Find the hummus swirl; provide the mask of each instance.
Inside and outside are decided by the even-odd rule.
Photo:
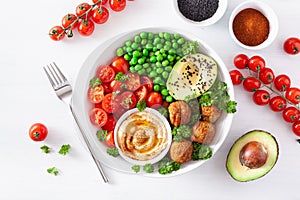
[[[154,158],[160,154],[168,145],[168,136],[166,126],[160,118],[154,114],[146,111],[131,113],[124,121],[122,121],[117,131],[117,139],[118,145],[121,150],[123,154],[132,159],[142,161],[146,161]]]

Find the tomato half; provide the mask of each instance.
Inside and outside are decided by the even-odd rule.
[[[245,90],[250,92],[254,92],[256,90],[260,88],[261,84],[261,82],[257,79],[253,77],[248,77],[243,81],[243,85]]]
[[[237,68],[242,69],[246,68],[247,66],[247,64],[249,59],[247,55],[243,54],[239,54],[235,56],[234,59],[234,64]]]
[[[283,47],[286,53],[293,55],[298,54],[300,50],[300,39],[293,37],[286,39],[284,43]]]
[[[260,71],[259,75],[259,79],[265,84],[269,84],[273,82],[275,77],[274,73],[272,69],[265,67],[267,68],[265,68],[261,71]]]
[[[102,24],[106,22],[108,20],[109,16],[109,12],[107,8],[105,6],[101,5],[102,6],[97,6],[92,10],[92,14],[91,17],[94,22],[98,24]]]
[[[256,90],[253,94],[253,101],[258,105],[267,105],[269,103],[270,99],[270,95],[268,91],[264,90]]]
[[[114,130],[116,123],[117,120],[116,119],[114,115],[110,114],[109,113],[108,118],[106,123],[102,128],[103,130],[112,131]]]
[[[105,95],[103,100],[102,101],[102,106],[103,110],[104,110],[108,113],[112,113],[116,110],[118,109],[118,105],[119,103],[118,98],[114,97],[112,93],[109,93]]]
[[[148,95],[148,96],[146,100],[147,107],[150,107],[156,109],[154,108],[159,108],[162,104],[163,100],[162,99],[162,95],[158,92],[150,92]]]
[[[298,121],[298,120],[300,116],[299,110],[295,107],[287,107],[282,113],[283,118],[286,122],[293,123],[297,121]]]
[[[148,93],[147,87],[144,85],[140,86],[135,92],[134,90],[134,93],[137,99],[137,101],[146,100]]]
[[[80,35],[85,36],[89,36],[93,33],[95,26],[93,22],[94,21],[88,20],[81,20],[77,28]]]
[[[292,128],[294,133],[298,136],[300,136],[300,121],[297,121],[293,123]]]
[[[49,32],[49,35],[52,40],[57,41],[62,40],[65,36],[66,35],[64,31],[63,27],[59,26],[55,26],[51,28]]]
[[[48,130],[46,126],[44,124],[40,123],[36,123],[32,125],[29,130],[29,135],[32,140],[37,141],[42,141],[46,138],[48,134]]]
[[[105,125],[107,121],[108,117],[107,113],[102,109],[100,108],[93,108],[90,112],[89,114],[90,120],[93,125],[101,127]]]
[[[239,70],[231,70],[229,73],[233,84],[236,85],[237,85],[241,84],[243,80],[243,76]]]
[[[73,14],[69,14],[65,15],[62,19],[62,26],[65,28],[75,29],[77,26],[78,25],[77,16]],[[77,22],[74,22],[75,21]],[[69,27],[70,26],[72,27]]]
[[[280,96],[276,96],[272,98],[271,98],[269,103],[270,107],[273,111],[278,112],[282,111],[286,108],[287,104],[286,100]]]
[[[96,76],[104,83],[108,83],[112,81],[113,79],[114,81],[115,74],[115,70],[114,72],[113,68],[108,65],[103,65],[99,66],[96,72]]]
[[[290,78],[286,75],[285,74],[281,74],[281,75],[276,76],[274,81],[274,85],[277,90],[282,91],[286,91],[289,87],[290,89],[291,82]]]
[[[126,74],[127,78],[124,82],[125,86],[126,89],[132,91],[133,91],[137,90],[140,86],[140,76],[136,73],[132,73],[130,72]]]
[[[114,11],[119,12],[123,10],[124,10],[124,9],[126,6],[126,0],[109,0],[109,4],[111,9]]]
[[[123,58],[125,57],[115,57],[112,61],[110,65],[115,71],[117,75],[118,72],[123,72],[121,73],[126,74],[129,70],[129,65],[128,61]]]
[[[105,142],[104,140],[105,144],[109,147],[115,147],[114,135],[114,131],[109,131],[106,133]]]
[[[100,85],[93,87],[89,87],[88,92],[88,99],[90,102],[96,104],[94,103],[99,103],[103,100],[104,96],[104,89],[102,85]]]
[[[147,88],[147,89],[149,92],[153,90],[153,82],[148,76],[142,75],[140,78],[141,85],[145,85]]]
[[[120,105],[125,109],[131,109],[135,107],[137,102],[136,96],[135,96],[133,92],[129,91],[127,91],[123,92],[120,96]]]
[[[119,81],[115,80],[113,80],[111,81],[109,86],[111,91],[114,92],[118,91],[121,92],[124,88],[123,87],[123,83]]]
[[[291,87],[292,88],[288,88],[285,93],[285,97],[291,102],[295,104],[298,104],[300,101],[300,90],[299,88]]]
[[[262,71],[265,67],[265,61],[262,57],[258,56],[254,56],[252,57],[248,60],[248,64],[247,64],[249,69],[255,72]]]

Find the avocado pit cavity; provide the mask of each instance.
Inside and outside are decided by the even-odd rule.
[[[254,169],[262,167],[266,162],[268,157],[268,152],[264,145],[262,143],[255,141],[251,141],[244,145],[240,152],[239,157],[240,161],[242,165],[247,167],[251,169]]]

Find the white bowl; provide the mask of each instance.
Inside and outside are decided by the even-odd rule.
[[[213,24],[220,20],[224,14],[227,8],[228,0],[219,0],[219,4],[218,8],[212,17],[211,17],[207,19],[199,22],[195,21],[194,21],[185,17],[180,11],[178,7],[178,3],[176,2],[179,0],[173,0],[174,7],[177,14],[181,19],[188,23],[193,24],[191,25],[202,26],[208,26]]]
[[[115,52],[118,47],[122,46],[125,42],[141,32],[148,32],[157,33],[161,32],[178,33],[186,39],[199,42],[199,52],[207,55],[213,58],[218,65],[218,79],[227,83],[228,88],[228,92],[232,100],[234,100],[234,92],[233,87],[229,73],[224,63],[217,53],[196,35],[180,30],[176,30],[168,28],[160,28],[155,27],[151,28],[146,28],[130,31],[116,36],[99,45],[86,59],[78,73],[74,87],[72,99],[72,104],[74,112],[82,128],[85,132],[87,138],[94,151],[96,152],[96,158],[101,161],[102,164],[112,169],[122,172],[132,174],[136,174],[131,168],[133,165],[121,157],[112,157],[106,153],[107,147],[106,145],[100,142],[96,135],[98,128],[92,125],[89,119],[89,110],[93,107],[88,101],[86,97],[86,93],[89,87],[89,82],[92,77],[94,77],[97,67],[101,64],[110,63],[112,59],[116,56]],[[227,136],[231,126],[233,115],[224,112],[221,117],[216,123],[217,130],[214,138],[210,146],[212,149],[213,157],[225,140]],[[170,174],[166,175],[162,175],[157,172],[151,173],[146,173],[140,172],[141,175],[160,178],[174,176],[186,173],[197,168],[206,162],[212,159],[207,160],[191,161],[183,164],[181,169]]]
[[[235,43],[244,48],[250,50],[259,50],[264,48],[268,46],[273,42],[277,35],[279,26],[278,24],[278,20],[276,15],[272,8],[268,5],[267,4],[260,1],[247,1],[240,4],[235,8],[231,14],[229,21],[229,32],[232,38],[235,42]],[[256,46],[248,46],[240,42],[235,36],[232,25],[235,17],[238,13],[247,8],[251,8],[255,9],[259,11],[268,19],[269,23],[269,28],[270,26],[268,38],[262,43]]]

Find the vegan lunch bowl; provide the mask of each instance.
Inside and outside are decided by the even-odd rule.
[[[227,69],[220,57],[198,37],[192,34],[167,28],[146,28],[123,33],[105,42],[95,49],[86,60],[79,72],[76,80],[72,102],[75,112],[98,159],[105,165],[113,169],[127,173],[135,173],[147,176],[158,177],[172,176],[185,173],[198,167],[211,158],[217,151],[225,140],[231,125],[233,114],[237,108],[234,99],[233,86]]]

